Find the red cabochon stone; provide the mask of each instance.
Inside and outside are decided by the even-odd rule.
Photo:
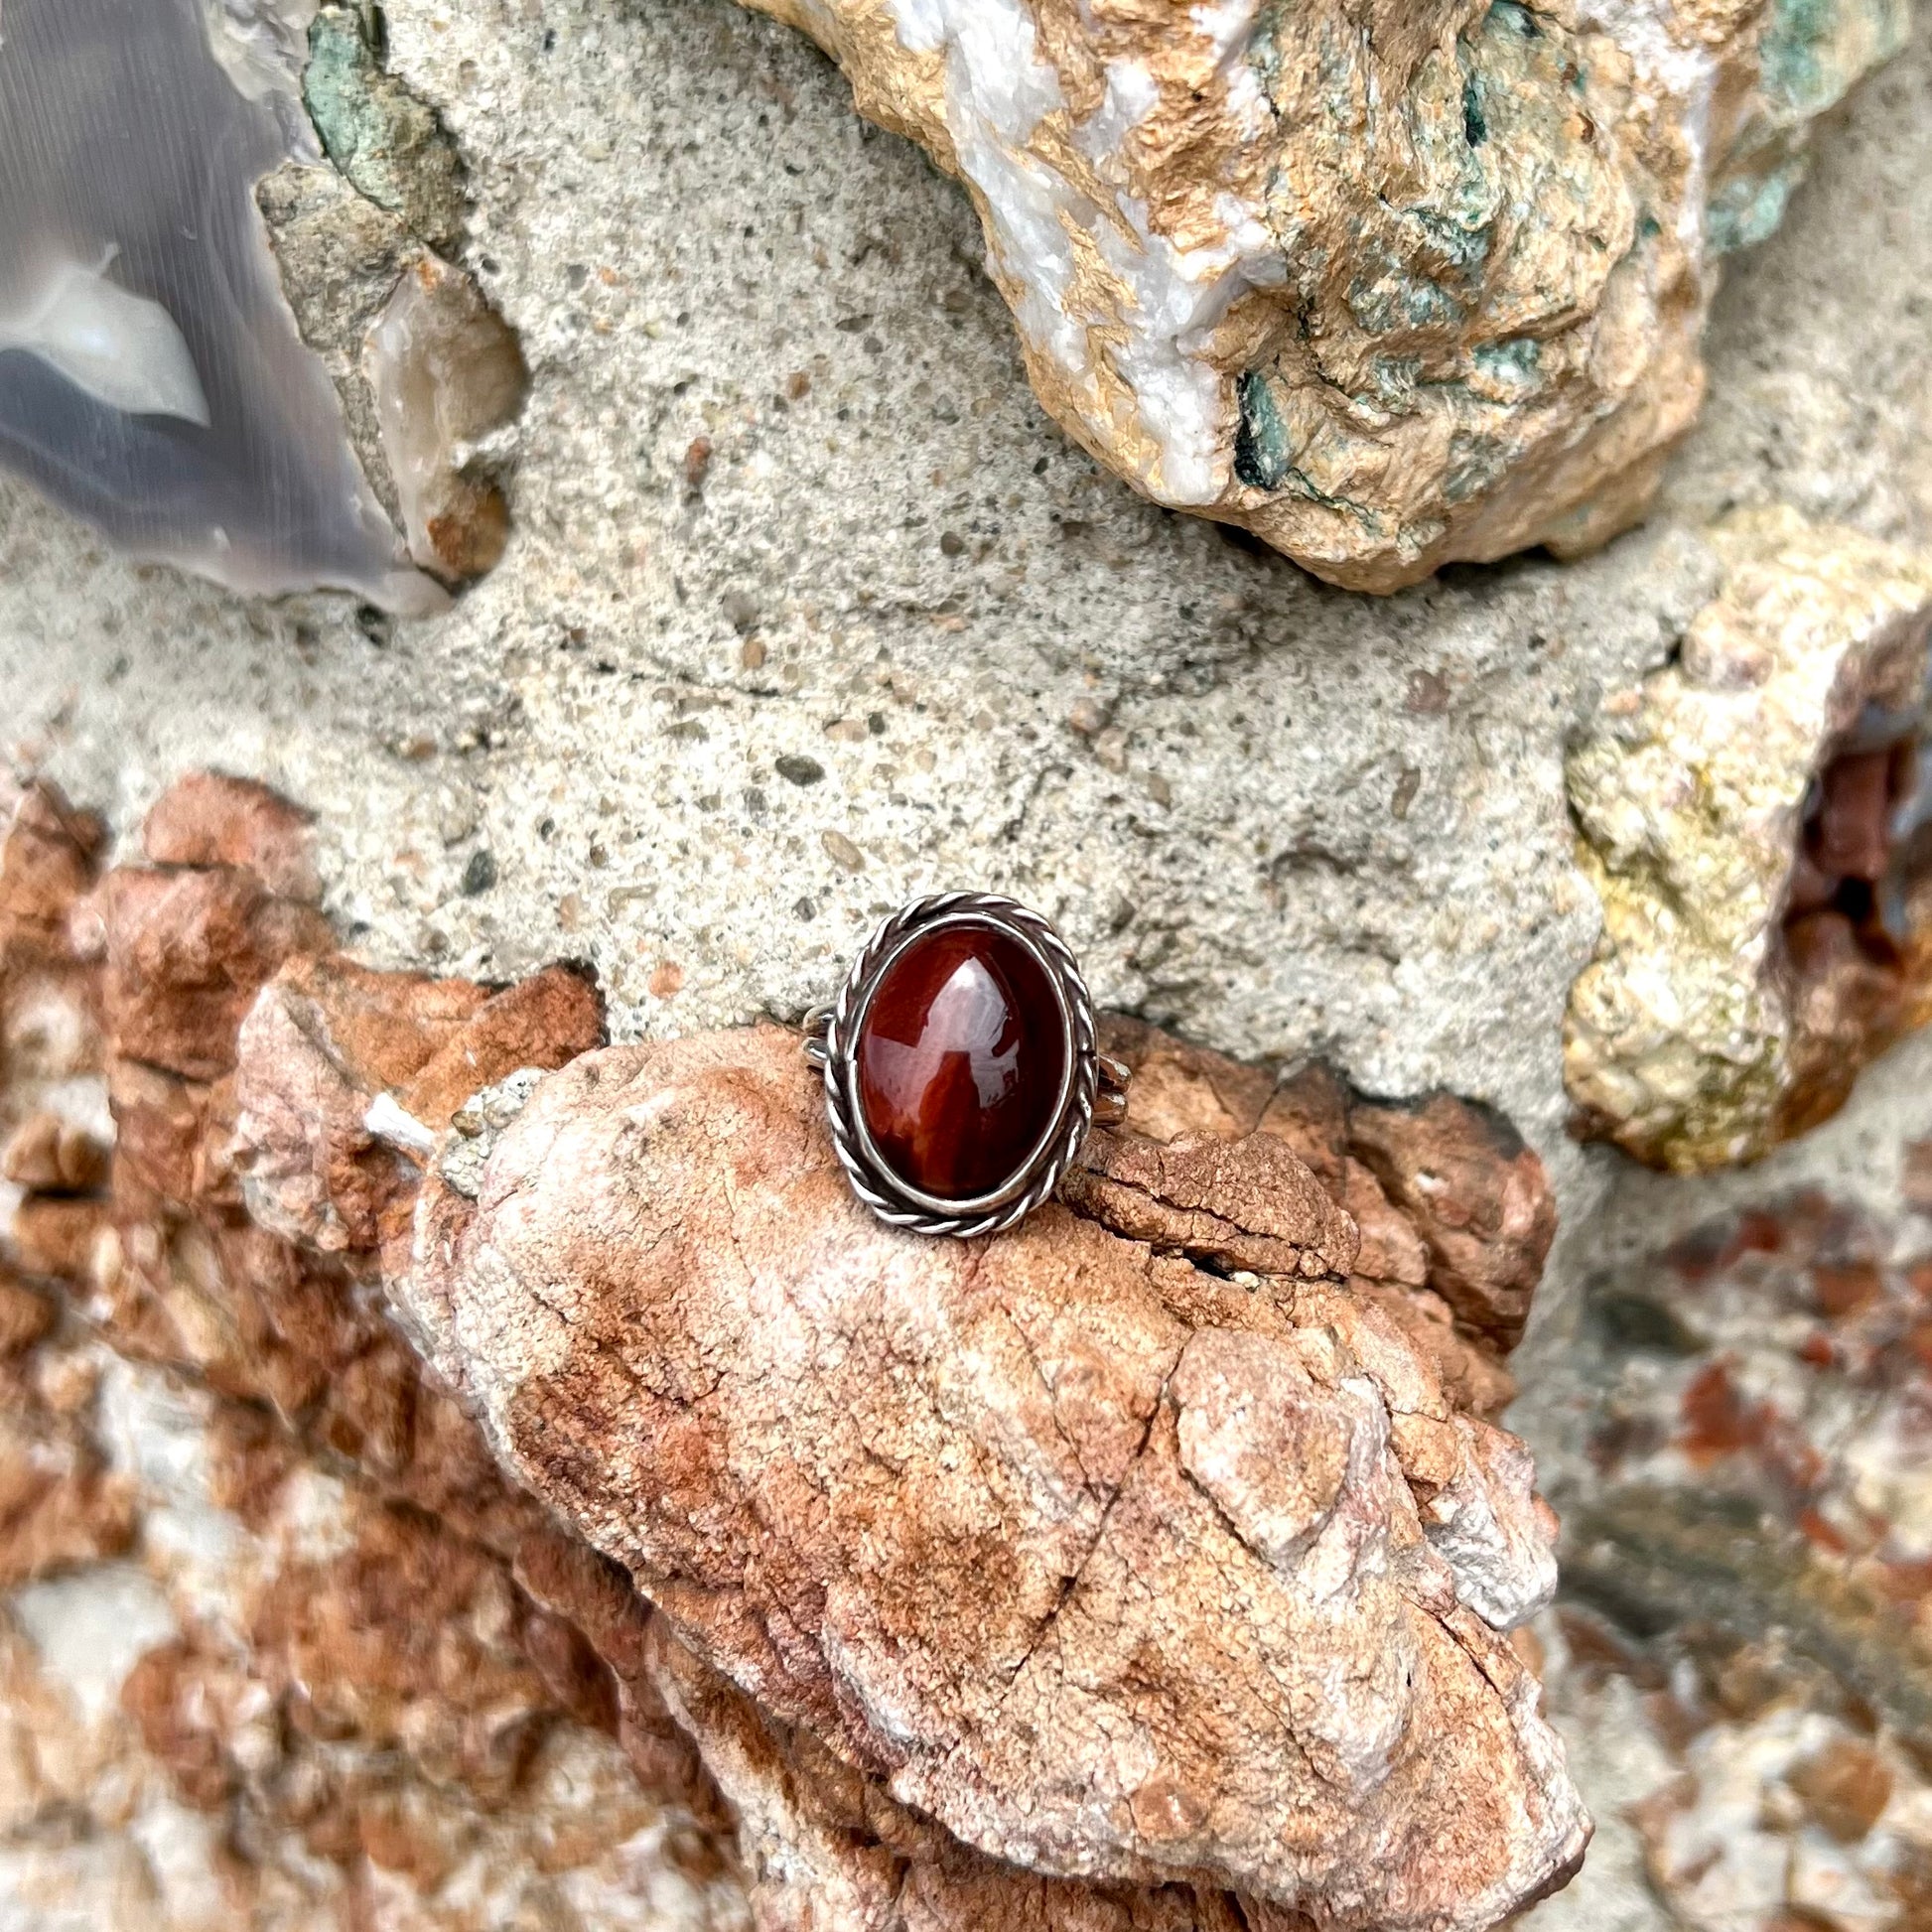
[[[1020,941],[989,926],[952,926],[912,941],[890,966],[870,1004],[857,1044],[858,1101],[878,1150],[896,1173],[921,1191],[950,1201],[991,1193],[1017,1172],[1053,1121],[1067,1051],[1059,1012],[1048,975]]]

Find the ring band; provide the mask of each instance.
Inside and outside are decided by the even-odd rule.
[[[1110,1125],[1124,1116],[1127,1066],[1098,1052],[1093,1003],[1073,956],[1051,923],[1009,897],[951,892],[913,899],[880,924],[853,962],[833,1002],[807,1015],[805,1052],[822,1071],[834,1148],[856,1194],[882,1221],[913,1232],[967,1238],[1010,1229],[1054,1193],[1096,1119]]]

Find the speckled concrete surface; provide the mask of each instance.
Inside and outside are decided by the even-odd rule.
[[[1729,502],[1780,499],[1906,542],[1932,542],[1932,386],[1922,314],[1932,250],[1932,33],[1858,96],[1778,239],[1733,269],[1712,341],[1713,400],[1651,525],[1581,565],[1522,559],[1379,601],[1322,590],[1285,563],[1139,501],[1065,442],[1033,404],[962,195],[905,145],[861,126],[836,71],[800,40],[720,0],[391,0],[394,60],[450,115],[478,201],[469,260],[523,337],[532,371],[508,560],[446,620],[399,627],[335,599],[252,605],[160,570],[131,570],[14,485],[0,486],[0,747],[128,824],[170,776],[204,762],[267,777],[322,814],[332,906],[371,955],[505,975],[562,952],[597,962],[620,1035],[666,1035],[816,999],[872,917],[911,892],[962,884],[1009,888],[1064,921],[1100,996],[1242,1054],[1326,1050],[1372,1091],[1447,1084],[1505,1106],[1553,1163],[1568,1224],[1523,1367],[1523,1415],[1559,1492],[1570,1477],[1564,1293],[1615,1232],[1697,1218],[1712,1190],[1631,1179],[1620,1158],[1565,1140],[1559,1030],[1568,985],[1594,942],[1595,908],[1571,865],[1562,749],[1601,692],[1660,660],[1716,576],[1697,527]],[[1848,1121],[1783,1160],[1857,1163],[1925,1088],[1912,1047],[1870,1076]],[[1649,1923],[1612,1818],[1586,1879],[1541,1913],[1592,1928]],[[1615,1725],[1581,1741],[1609,1809],[1620,1793]]]

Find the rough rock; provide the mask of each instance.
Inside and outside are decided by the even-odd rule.
[[[1101,1025],[1102,1047],[1132,1070],[1126,1126],[1141,1143],[1194,1146],[1261,1135],[1283,1144],[1353,1223],[1352,1262],[1330,1234],[1326,1251],[1357,1297],[1377,1304],[1425,1354],[1459,1407],[1492,1419],[1515,1393],[1502,1359],[1514,1345],[1555,1227],[1555,1202],[1542,1164],[1496,1116],[1447,1094],[1432,1095],[1416,1109],[1365,1102],[1319,1062],[1304,1065],[1287,1076],[1189,1044],[1145,1024],[1107,1015]],[[1143,1189],[1137,1202],[1103,1184],[1112,1145],[1098,1141],[1100,1179],[1070,1176],[1069,1199],[1094,1190],[1113,1226],[1184,1251],[1199,1222],[1174,1213],[1172,1198]],[[1240,1262],[1219,1229],[1204,1252],[1214,1265],[1258,1266],[1257,1272],[1286,1273],[1279,1248]],[[1264,1157],[1258,1168],[1278,1187],[1287,1168]],[[1508,1285],[1500,1296],[1471,1292],[1472,1281]],[[1357,1152],[1374,1158],[1388,1177],[1389,1190]],[[1168,1200],[1166,1224],[1153,1213]],[[1136,1228],[1129,1210],[1148,1217]]]
[[[776,1723],[743,1692],[669,1636],[661,1619],[652,1631],[652,1677],[681,1725],[703,1742],[706,1761],[733,1806],[760,1932],[889,1932],[909,1922],[925,1932],[1083,1932],[1097,1924],[1125,1932],[1290,1932],[1307,1921],[1270,1906],[1190,1884],[1136,1887],[1091,1884],[1027,1872],[980,1856],[844,1764],[806,1731]]]
[[[1291,1269],[1245,1286],[1055,1205],[988,1244],[923,1243],[881,1227],[839,1176],[795,1035],[765,1028],[585,1055],[544,1080],[494,1140],[475,1197],[433,1176],[419,1208],[416,1268],[391,1288],[435,1365],[467,1397],[518,1478],[635,1577],[681,1641],[790,1725],[973,1847],[1040,1872],[1118,1884],[1204,1880],[1343,1923],[1483,1925],[1568,1875],[1587,1832],[1520,1663],[1468,1601],[1506,1622],[1530,1614],[1554,1584],[1548,1519],[1526,1478],[1455,1406],[1399,1325],[1340,1284],[1351,1252],[1315,1179],[1274,1138],[1134,1155],[1127,1222],[1146,1229],[1153,1196],[1184,1247],[1204,1213],[1280,1244],[1245,1256]],[[1285,1171],[1296,1176],[1267,1218],[1252,1198]],[[1104,1218],[1106,1186],[1082,1204]]]
[[[744,1924],[739,1886],[707,1826],[638,1776],[613,1731],[608,1680],[485,1549],[420,1511],[396,1508],[339,1460],[324,1467],[277,1442],[249,1408],[65,1331],[0,1365],[7,1396],[0,1443],[0,1909],[13,1923],[204,1932],[215,1925],[381,1923],[408,1932],[478,1932],[516,1925],[650,1925],[671,1932],[734,1932]],[[53,1442],[93,1472],[91,1493],[68,1485],[41,1510],[64,1534],[53,1543],[14,1505],[16,1485],[48,1462]]]
[[[1908,1740],[1932,1739],[1932,1515],[1927,1504],[1932,1467],[1921,1424],[1932,1379],[1927,1353],[1925,1227],[1888,1228],[1855,1207],[1809,1191],[1761,1197],[1688,1233],[1662,1253],[1605,1275],[1588,1305],[1598,1338],[1620,1340],[1629,1358],[1606,1382],[1593,1417],[1592,1450],[1604,1488],[1572,1523],[1566,1588],[1641,1630],[1698,1624],[1728,1635],[1732,1644],[1777,1641],[1830,1675]]]
[[[54,788],[35,783],[0,799],[5,825],[0,834],[0,1134],[6,1135],[9,1163],[30,1158],[23,1135],[61,1140],[98,1134],[102,1123],[84,1084],[101,1062],[99,975],[85,922],[75,910],[93,885],[105,830],[97,819],[73,811]]]
[[[311,903],[321,900],[312,816],[256,781],[210,772],[194,772],[170,787],[148,813],[142,827],[142,849],[151,864],[164,867],[230,868],[250,873],[274,896]]]
[[[273,895],[255,876],[234,868],[170,871],[117,870],[107,883],[105,909],[108,960],[107,999],[113,1020],[116,1053],[192,1080],[212,1081],[232,1069],[234,1032],[259,988],[295,953],[326,948],[334,935],[316,910]]]
[[[1604,702],[1599,722],[1569,759],[1568,786],[1580,833],[1579,858],[1604,904],[1604,937],[1572,993],[1565,1034],[1565,1077],[1584,1129],[1654,1165],[1685,1172],[1749,1159],[1836,1111],[1863,1065],[1927,1016],[1921,738],[1932,605],[1932,564],[1912,553],[1782,511],[1740,515],[1716,533],[1728,567],[1719,594],[1689,624],[1678,660]]]
[[[421,566],[452,585],[472,581],[496,566],[509,537],[509,510],[502,483],[528,379],[515,336],[458,261],[466,220],[464,169],[455,144],[437,115],[384,65],[380,17],[355,7],[328,5],[315,12],[301,74],[302,101],[331,167],[297,157],[264,177],[255,190],[283,284],[305,342],[330,371],[360,466]]]
[[[302,99],[328,158],[364,201],[389,213],[429,247],[449,253],[461,243],[466,213],[462,160],[433,108],[416,96],[383,63],[381,18],[356,5],[326,4],[316,9],[308,30],[308,60],[302,70]]]
[[[400,1344],[370,1294],[433,1124],[449,1125],[442,1165],[487,1176],[545,1063],[595,1070],[598,1000],[578,972],[560,968],[506,990],[367,968],[328,948],[291,953],[224,1045],[231,1006],[200,998],[223,940],[232,983],[253,976],[254,927],[224,925],[201,949],[161,948],[137,999],[97,949],[78,963],[104,1013],[89,1073],[128,1125],[105,1195],[31,1193],[14,1226],[17,1253],[36,1211],[82,1207],[89,1239],[38,1251],[35,1288],[0,1279],[0,1351],[24,1379],[0,1452],[0,1547],[47,1599],[24,1598],[3,1701],[66,1768],[22,1802],[62,1805],[136,1874],[150,1923],[174,1925],[210,1854],[197,1825],[161,1870],[148,1856],[160,1818],[224,1820],[240,1861],[222,1881],[238,1910],[374,1895],[406,1926],[495,1924],[568,1895],[594,1924],[619,1911],[614,1885],[643,1885],[672,1923],[732,1923],[734,1842],[748,1862],[760,1925],[886,1932],[906,1899],[947,1932],[1086,1931],[1097,1911],[1149,1932],[1292,1928],[1294,1912],[1231,1896],[1205,1872],[1101,1879],[1020,1871],[947,1831],[811,1727],[758,1703],[680,1640],[624,1575],[497,1473],[477,1431]],[[1567,1860],[1584,1828],[1521,1666],[1495,1633],[1548,1596],[1551,1526],[1518,1448],[1463,1407],[1503,1378],[1486,1343],[1458,1335],[1425,1277],[1384,1307],[1381,1281],[1337,1282],[1354,1249],[1346,1156],[1316,1174],[1290,1152],[1360,1104],[1328,1075],[1289,1083],[1126,1022],[1109,1036],[1148,1076],[1114,1144],[1159,1250],[1063,1213],[1055,1239],[1099,1259],[1079,1309],[1115,1311],[1085,1348],[1057,1302],[1065,1271],[1006,1284],[1039,1319],[1002,1358],[1016,1379],[989,1448],[1031,1441],[1058,1468],[1058,1515],[1032,1544],[1064,1560],[1104,1512],[1164,1550],[1144,1439],[1159,1420],[1171,1502],[1209,1524],[1264,1597],[1279,1567],[1346,1575],[1380,1543],[1428,1611],[1376,1573],[1347,1582],[1311,1620],[1348,1623],[1361,1595],[1411,1639],[1435,1718],[1507,1742],[1545,1836],[1541,1861]],[[241,880],[279,904],[252,866],[307,881],[272,832],[313,829],[272,792],[198,776],[156,806],[143,842],[173,880]],[[0,937],[74,931],[143,868],[93,879],[97,840],[17,847],[61,859]],[[198,1062],[233,1068],[211,1083],[124,1057],[127,1003],[208,1025]],[[5,1826],[0,1880],[17,1895],[89,1897],[94,1878]],[[99,1613],[126,1629],[79,1694],[46,1631]],[[1519,1892],[1556,1874],[1478,1826],[1462,1879]],[[1224,1281],[1186,1260],[1205,1218],[1215,1237],[1259,1242],[1260,1273]],[[1171,1847],[1190,1793],[1157,1776],[1127,1828]],[[1388,1779],[1429,1782],[1441,1760],[1391,1737]],[[30,826],[86,825],[45,792],[20,814]],[[777,1040],[786,1077],[800,1074],[792,1035],[738,1034],[738,1049]],[[1422,1241],[1380,1193],[1384,1247]],[[1278,1386],[1288,1336],[1335,1386],[1289,1362],[1294,1397]],[[1513,1170],[1502,1156],[1461,1184],[1498,1194]],[[1074,1590],[1053,1620],[1093,1628],[1090,1595]],[[371,1206],[369,1156],[395,1163]],[[692,1739],[733,1806],[734,1839]],[[89,1338],[65,1325],[64,1303],[87,1311]],[[1123,1470],[1141,1493],[1099,1501]],[[1406,1828],[1441,1841],[1442,1822],[1419,1814]],[[1465,1371],[1453,1395],[1430,1364]]]
[[[493,996],[472,982],[373,972],[338,958],[305,956],[293,962],[255,1003],[239,1031],[236,1102],[243,1198],[258,1224],[324,1251],[374,1250],[385,1234],[385,1213],[412,1203],[421,1161],[458,1108],[474,1093],[527,1066],[553,1068],[600,1042],[603,1013],[593,986],[568,968],[553,968]]]
[[[1811,1187],[1768,1187],[1606,1272],[1592,1288],[1582,1346],[1596,1393],[1587,1449],[1601,1487],[1568,1522],[1559,1676],[1624,1685],[1629,1716],[1652,1740],[1658,1768],[1629,1799],[1648,1878],[1677,1921],[1699,1932],[1803,1921],[1836,1932],[1901,1932],[1922,1922],[1932,1871],[1932,1457],[1924,1425],[1932,1390],[1925,1202],[1894,1216]]]
[[[1543,11],[1475,0],[1355,15],[1340,4],[1287,11],[1248,3],[1181,19],[1048,1],[963,0],[926,10],[886,0],[756,0],[816,39],[849,74],[861,110],[917,142],[968,186],[986,232],[988,267],[1014,313],[1035,392],[1071,436],[1158,502],[1242,524],[1330,582],[1388,591],[1454,559],[1491,559],[1540,541],[1575,550],[1598,542],[1639,517],[1702,393],[1701,338],[1720,253],[1776,226],[1811,119],[1904,42],[1905,16],[1896,0],[1813,8],[1651,6]]]
[[[189,1928],[309,1913],[446,1932],[544,1923],[742,1925],[719,1800],[644,1673],[645,1607],[615,1574],[498,1476],[473,1425],[428,1381],[357,1280],[373,1258],[295,1247],[249,1221],[233,1177],[224,1087],[127,1060],[107,1044],[137,1034],[123,1008],[169,1013],[177,1045],[199,1025],[198,1065],[234,1065],[233,1006],[203,997],[211,977],[239,986],[256,968],[255,927],[214,923],[201,948],[162,947],[137,996],[96,951],[68,962],[99,1024],[61,1073],[64,1092],[90,1084],[138,1134],[138,1161],[123,1133],[105,1194],[49,1193],[43,1114],[29,1115],[10,1255],[34,1280],[0,1279],[0,1913],[96,1912],[91,1922]],[[509,1057],[562,1058],[596,1036],[596,996],[574,972],[505,991],[356,967],[328,948],[283,962],[334,1022],[353,1078],[394,1077],[436,1118]],[[304,882],[285,841],[304,816],[262,788],[196,776],[151,813],[145,843],[171,870],[109,875],[106,904],[126,878],[236,881],[284,906],[240,861]],[[0,949],[16,961],[88,924],[98,831],[44,790],[23,800],[0,861]],[[57,1216],[77,1218],[85,1239],[51,1239]],[[22,1092],[49,1091],[32,1064]]]

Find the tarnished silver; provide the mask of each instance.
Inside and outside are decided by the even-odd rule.
[[[1124,1114],[1128,1067],[1098,1052],[1093,1002],[1072,954],[1051,923],[1009,897],[975,893],[950,893],[913,899],[880,923],[852,964],[834,1001],[806,1014],[804,1051],[823,1076],[830,1127],[836,1152],[855,1192],[884,1222],[919,1233],[964,1238],[1005,1231],[1053,1195],[1097,1118],[1107,1125]],[[1051,1120],[1025,1161],[995,1191],[967,1199],[948,1199],[923,1193],[893,1171],[875,1145],[857,1094],[856,1048],[872,999],[897,957],[915,940],[943,927],[963,925],[996,929],[1024,946],[1043,969],[1058,1009],[1064,1043],[1060,1088]]]

